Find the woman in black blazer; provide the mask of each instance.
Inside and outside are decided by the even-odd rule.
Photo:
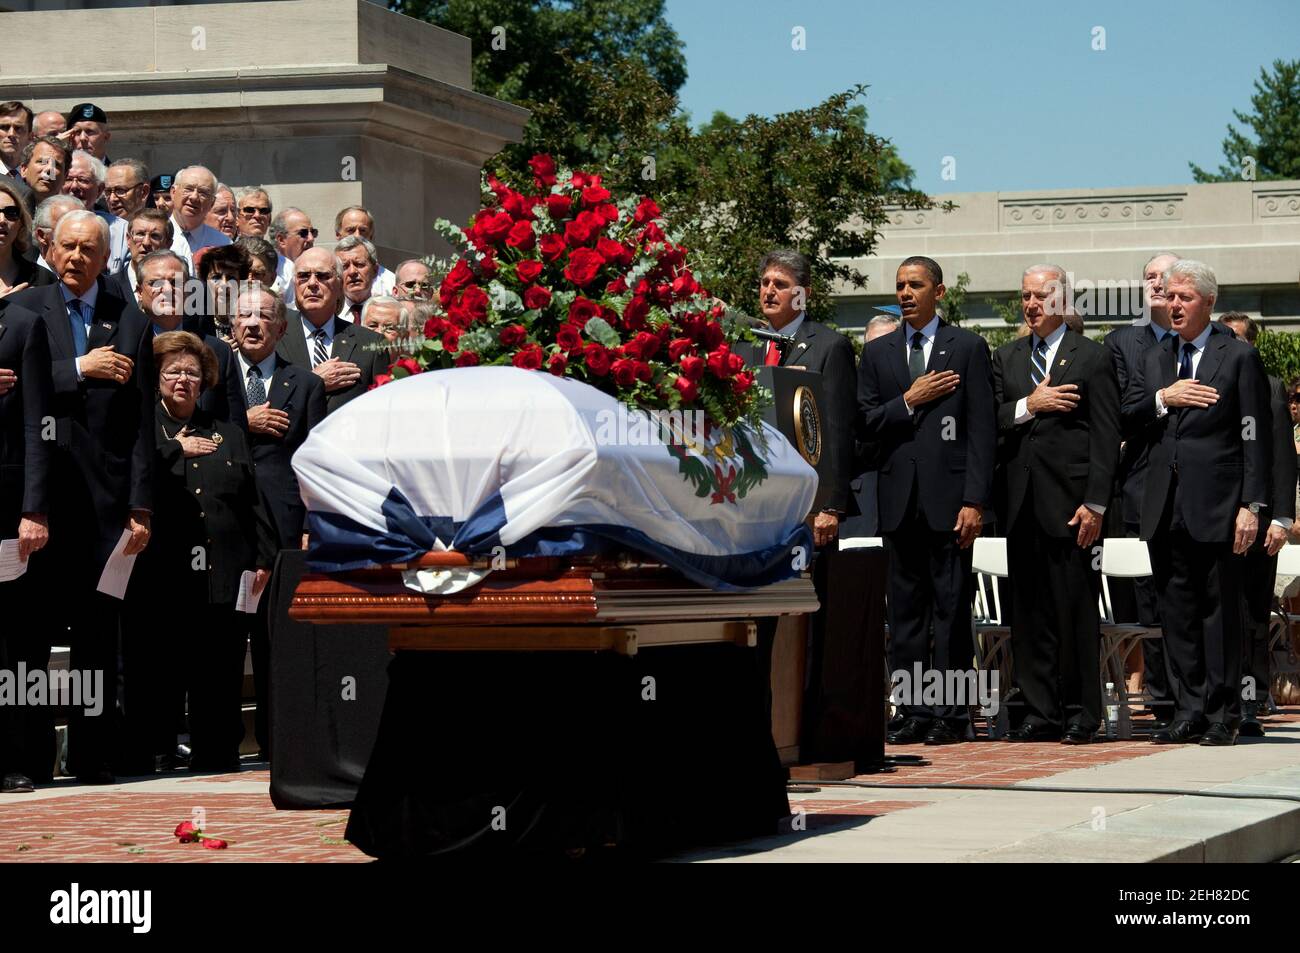
[[[156,423],[152,538],[133,570],[131,597],[149,614],[138,614],[127,636],[146,639],[129,655],[126,676],[127,717],[145,718],[144,729],[135,736],[149,738],[153,754],[173,752],[180,695],[187,691],[193,771],[237,771],[242,733],[241,700],[248,616],[234,610],[243,572],[256,569],[253,591],[259,594],[266,584],[276,552],[274,533],[262,505],[245,436],[237,426],[216,420],[196,405],[201,391],[217,382],[216,356],[196,335],[178,330],[158,335],[152,344],[160,381]],[[130,699],[137,698],[138,710],[131,713]]]
[[[53,274],[38,266],[34,258],[27,257],[31,252],[33,240],[32,221],[22,197],[15,186],[4,177],[0,175],[0,297],[38,285],[50,283],[43,278],[47,275],[53,281]]]

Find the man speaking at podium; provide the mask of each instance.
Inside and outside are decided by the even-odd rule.
[[[927,673],[969,669],[973,656],[971,629],[971,552],[991,490],[996,442],[996,426],[990,356],[983,338],[939,320],[935,308],[945,291],[940,266],[928,257],[905,258],[896,272],[896,295],[904,324],[866,345],[858,368],[859,438],[877,449],[879,520],[889,554],[888,603],[891,671],[913,672],[916,665]],[[918,689],[913,697],[901,699],[902,723],[887,736],[890,744],[948,744],[968,739],[971,725],[966,699],[944,698],[937,704],[923,703]]]
[[[839,521],[851,506],[850,482],[854,457],[853,424],[855,413],[854,355],[851,343],[843,334],[806,316],[805,310],[811,287],[811,268],[808,258],[795,250],[779,249],[766,253],[759,266],[759,302],[762,318],[786,341],[763,341],[746,356],[750,364],[797,368],[821,374],[824,406],[820,408],[833,477],[821,511],[813,515],[814,542],[819,551],[814,566],[814,583],[823,608],[812,620],[813,656],[820,659],[827,637],[861,638],[861,632],[833,631],[836,615],[828,611],[829,579],[845,575],[836,585],[846,591],[863,589],[863,581],[847,578],[847,566],[841,567],[836,543]],[[855,742],[846,738],[836,745],[836,751],[801,752],[801,760],[808,761],[811,753],[816,760],[858,760]],[[772,617],[759,627],[759,648],[762,656],[761,671],[769,673],[777,620]],[[864,693],[856,704],[860,709],[869,695]],[[805,714],[804,736],[812,728]],[[842,672],[849,679],[862,673]],[[818,686],[812,685],[811,694],[818,695]]]

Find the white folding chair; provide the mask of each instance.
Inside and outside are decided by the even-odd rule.
[[[1008,577],[1007,539],[996,537],[977,537],[974,543],[971,567],[977,578],[972,620],[976,670],[997,671],[999,680],[999,706],[996,718],[986,718],[990,737],[1001,737],[1009,728],[1007,701],[1015,691],[1012,681],[1013,663],[1009,625],[1004,624],[997,579]]]
[[[1154,700],[1145,687],[1139,692],[1129,692],[1125,675],[1125,662],[1132,650],[1144,640],[1162,638],[1161,628],[1131,623],[1115,623],[1108,578],[1144,578],[1152,575],[1149,553],[1144,540],[1128,538],[1105,538],[1102,545],[1101,568],[1102,577],[1100,665],[1102,688],[1108,679],[1115,687],[1118,703],[1118,717],[1116,725],[1116,737],[1126,740],[1132,738],[1132,710],[1138,704],[1144,704]]]
[[[1300,661],[1295,650],[1294,626],[1300,619],[1300,614],[1289,612],[1281,599],[1275,599],[1273,611],[1274,620],[1270,626],[1268,645],[1268,657],[1270,665],[1270,684],[1274,675],[1300,670]],[[1277,575],[1300,576],[1300,545],[1288,543],[1279,550],[1276,571]],[[1271,694],[1271,683],[1265,695],[1265,703],[1270,714],[1277,714],[1277,706]]]

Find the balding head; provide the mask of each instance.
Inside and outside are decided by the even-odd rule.
[[[212,172],[203,166],[190,166],[180,170],[175,177],[171,191],[174,218],[184,231],[191,231],[203,224],[215,201],[217,181]]]
[[[46,111],[36,114],[33,120],[32,138],[37,138],[45,136],[56,136],[66,131],[67,127],[66,118],[62,113],[55,111]]]
[[[1178,260],[1179,256],[1171,252],[1158,252],[1148,260],[1143,269],[1144,304],[1149,309],[1151,322],[1166,330],[1170,329],[1169,303],[1165,294],[1163,277],[1168,268]]]

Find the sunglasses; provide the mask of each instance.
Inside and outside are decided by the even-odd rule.
[[[22,216],[20,210],[16,205],[7,206],[0,209],[0,216],[11,222],[18,222]]]
[[[332,271],[299,271],[294,274],[297,282],[305,282],[310,281],[314,276],[320,283],[326,283],[332,280],[336,277],[336,272]]]
[[[294,234],[303,239],[310,237],[314,239],[319,233],[318,229],[314,228],[303,228],[295,230],[292,234]]]
[[[1290,403],[1300,403],[1300,393],[1290,395],[1288,401]]]
[[[239,209],[243,214],[250,217],[256,215],[269,215],[272,210],[268,207],[262,207],[246,206]]]

